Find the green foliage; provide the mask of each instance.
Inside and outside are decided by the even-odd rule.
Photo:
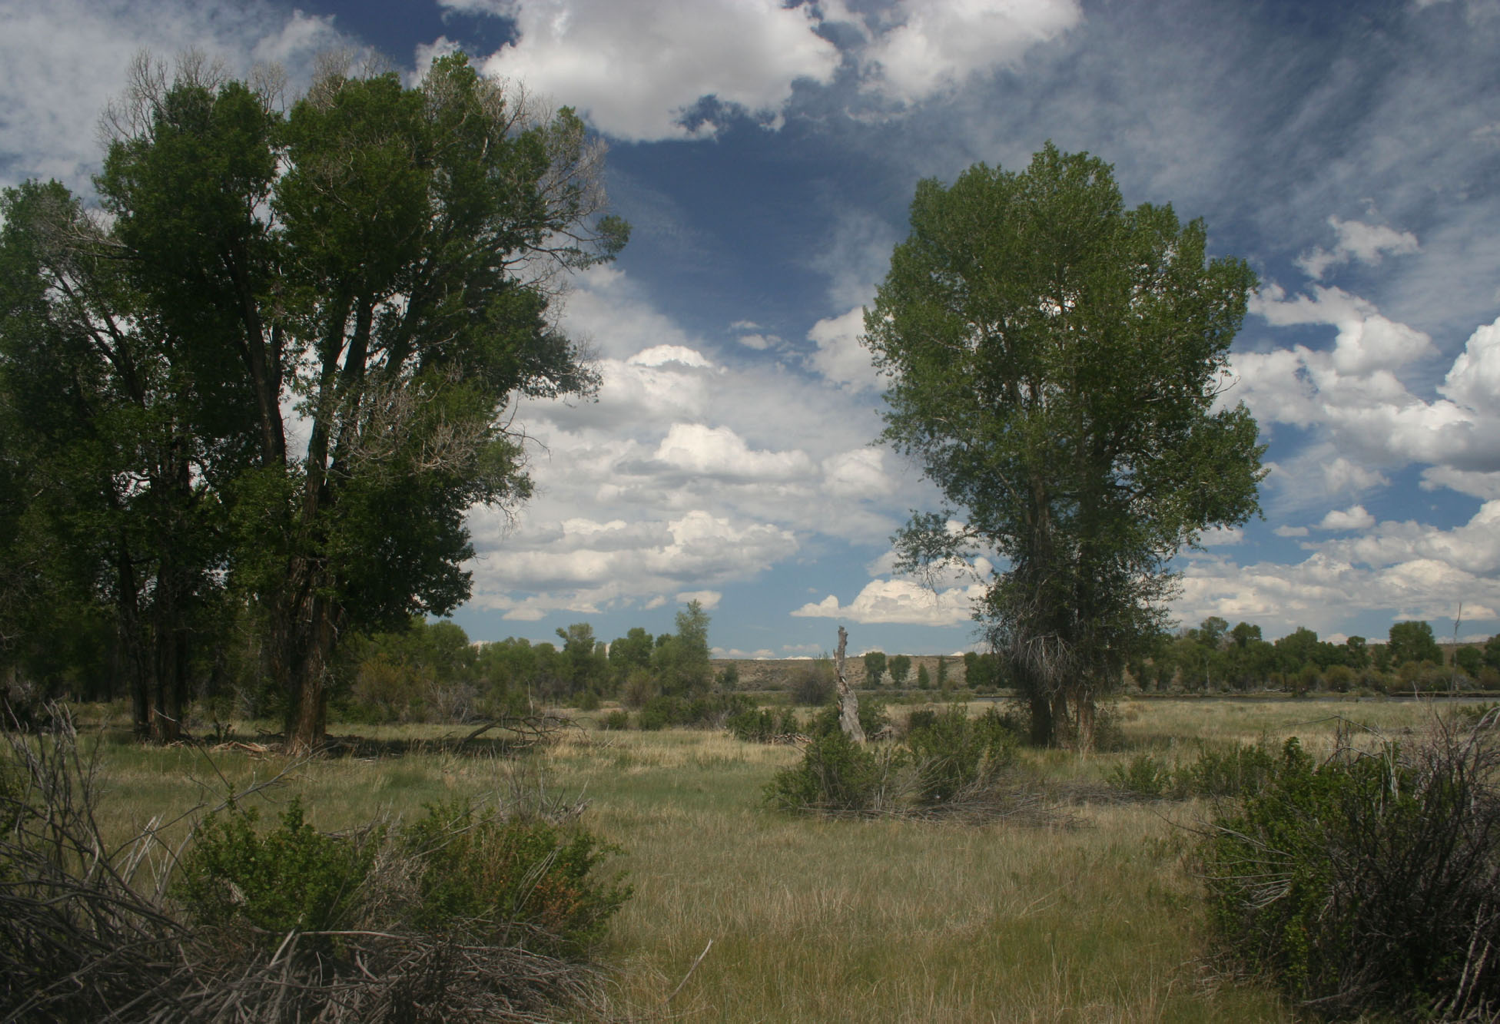
[[[1001,682],[999,659],[992,653],[981,654],[970,650],[963,655],[965,670],[965,686],[976,692],[983,692],[995,689]]]
[[[516,274],[519,263],[573,269],[611,258],[627,236],[623,223],[601,214],[595,156],[580,120],[567,110],[536,120],[457,54],[437,59],[422,84],[407,89],[395,73],[358,76],[331,65],[288,110],[239,82],[218,82],[187,65],[172,83],[145,67],[96,185],[112,221],[102,245],[124,276],[133,305],[106,334],[156,348],[165,425],[180,422],[203,453],[181,446],[192,467],[161,474],[162,494],[197,490],[202,500],[182,505],[224,517],[207,541],[228,546],[206,573],[197,557],[186,567],[211,583],[225,579],[259,608],[269,673],[286,688],[286,728],[293,746],[312,747],[323,735],[328,680],[342,637],[398,628],[414,614],[443,614],[469,595],[467,508],[526,499],[530,492],[521,449],[498,416],[516,393],[539,397],[590,393],[598,380],[554,322],[550,273]],[[287,444],[291,415],[305,434],[306,446]],[[169,534],[158,523],[151,534],[159,549]],[[130,480],[134,467],[115,464],[114,476]],[[191,571],[178,589],[190,594]]]
[[[722,728],[730,718],[755,708],[753,700],[746,694],[719,693],[702,695],[688,698],[664,694],[652,697],[646,701],[638,716],[640,729],[653,731],[672,726],[706,729]]]
[[[227,814],[206,818],[200,825],[184,859],[174,894],[194,924],[223,929],[250,928],[260,946],[274,950],[289,931],[329,931],[348,927],[350,915],[359,907],[360,887],[370,869],[384,833],[379,828],[348,837],[319,833],[305,821],[300,800],[294,800],[273,830],[261,831],[257,809],[231,809]]]
[[[1237,744],[1225,748],[1202,746],[1195,761],[1187,762],[1175,759],[1171,762],[1149,753],[1137,754],[1123,765],[1114,767],[1107,776],[1109,783],[1139,797],[1185,799],[1191,797],[1228,798],[1258,793],[1267,785],[1275,766],[1275,755],[1263,744]]]
[[[708,642],[709,616],[696,599],[676,614],[677,633],[664,638],[653,650],[651,662],[658,684],[664,694],[675,696],[698,696],[707,691],[712,681],[711,654]]]
[[[866,737],[872,739],[881,735],[889,728],[890,722],[888,711],[883,700],[876,697],[862,696],[858,699],[857,716]],[[807,734],[817,736],[840,731],[840,708],[834,703],[823,706],[811,719],[807,726]]]
[[[1471,645],[1459,648],[1454,655],[1454,664],[1472,678],[1477,678],[1484,665],[1482,652],[1479,648]]]
[[[559,956],[576,955],[601,937],[608,922],[632,893],[618,876],[605,882],[596,877],[595,868],[620,850],[579,829],[568,829],[542,819],[479,814],[465,801],[429,807],[427,815],[402,829],[399,843],[422,864],[417,880],[418,899],[411,923],[422,930],[459,936],[466,940],[500,945],[519,944],[531,950]]]
[[[820,707],[832,700],[836,689],[836,680],[834,667],[830,658],[823,657],[809,661],[797,663],[797,667],[792,670],[788,688],[793,702],[799,706]]]
[[[970,788],[991,783],[999,771],[1013,762],[1018,737],[993,705],[978,717],[970,718],[962,704],[955,704],[942,711],[925,718],[910,727],[906,742],[912,761],[917,767],[919,799],[926,803],[941,803]]]
[[[617,850],[586,832],[533,817],[506,817],[478,812],[467,801],[429,807],[426,816],[393,832],[382,825],[346,835],[321,834],[305,821],[300,802],[294,801],[275,828],[261,830],[256,810],[234,810],[201,823],[188,848],[172,893],[191,923],[239,935],[247,929],[253,943],[274,951],[289,932],[341,931],[369,926],[372,909],[381,913],[380,928],[449,935],[463,942],[519,946],[548,955],[576,955],[600,937],[606,924],[631,893],[617,878],[600,882],[594,870]],[[310,949],[338,952],[337,936],[313,936]],[[413,893],[391,893],[378,890],[392,883],[415,886]],[[403,867],[391,874],[392,857],[400,855]]]
[[[622,710],[613,710],[603,717],[600,724],[600,728],[607,731],[622,731],[629,728],[629,714]]]
[[[869,651],[863,657],[866,686],[874,688],[880,685],[887,668],[887,657],[882,651]]]
[[[1199,849],[1213,920],[1229,951],[1245,965],[1276,980],[1293,997],[1327,1012],[1350,1015],[1373,1011],[1456,1020],[1491,1013],[1500,998],[1500,971],[1481,954],[1500,943],[1500,811],[1494,744],[1477,729],[1468,733],[1449,731],[1409,751],[1389,742],[1363,753],[1342,742],[1332,758],[1320,765],[1291,738],[1273,765],[1264,788],[1238,804],[1221,804]]]
[[[892,761],[867,747],[853,742],[840,729],[812,734],[799,764],[778,771],[766,788],[767,799],[774,805],[784,810],[846,812],[872,810],[878,805],[890,778]]]
[[[1166,796],[1175,789],[1173,767],[1160,758],[1149,753],[1139,753],[1123,765],[1114,766],[1107,775],[1108,782],[1118,788],[1139,797],[1150,799]]]
[[[795,711],[788,707],[779,710],[768,708],[742,710],[728,717],[725,725],[736,738],[746,742],[768,743],[799,735],[801,731],[801,725]]]
[[[1018,733],[993,707],[972,720],[963,705],[957,703],[939,712],[924,709],[912,713],[904,742],[895,745],[857,745],[840,730],[838,708],[830,706],[817,713],[807,727],[808,743],[801,763],[778,772],[767,790],[767,800],[784,809],[811,811],[871,811],[893,806],[898,794],[910,793],[920,805],[942,805],[959,795],[991,786],[1002,769],[1013,762]],[[869,699],[860,701],[860,723],[868,737],[884,734],[890,725],[883,704]]]
[[[1163,607],[1173,588],[1172,557],[1209,527],[1241,523],[1256,512],[1260,462],[1256,425],[1245,405],[1218,407],[1230,347],[1256,276],[1240,259],[1208,259],[1204,224],[1181,224],[1169,206],[1125,209],[1109,165],[1083,154],[1063,154],[1049,143],[1020,174],[975,164],[949,186],[931,179],[919,183],[911,208],[911,236],[897,247],[864,326],[876,364],[890,379],[884,440],[919,463],[944,494],[945,508],[915,516],[897,539],[903,568],[942,565],[987,551],[1008,568],[997,574],[979,612],[1032,704],[1039,742],[1090,741],[1094,699],[1118,683],[1126,660],[1149,649],[1163,625]],[[1072,705],[1069,720],[1057,720],[1057,695]]]
[[[1441,665],[1443,659],[1441,650],[1435,639],[1431,624],[1418,620],[1394,623],[1390,628],[1388,650],[1392,665],[1398,668],[1404,664],[1428,662]]]
[[[903,653],[889,657],[888,667],[892,680],[893,686],[900,688],[905,686],[906,681],[910,673],[911,658]]]

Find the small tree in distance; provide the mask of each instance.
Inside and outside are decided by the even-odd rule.
[[[903,654],[891,656],[888,661],[888,669],[891,675],[893,685],[897,687],[903,687],[910,673],[911,661],[909,656]]]
[[[879,650],[867,652],[864,656],[865,677],[867,686],[876,687],[880,685],[886,669],[887,663],[886,655]]]

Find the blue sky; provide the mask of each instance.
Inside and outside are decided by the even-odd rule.
[[[1383,636],[1395,620],[1423,617],[1448,636],[1462,601],[1462,637],[1500,632],[1500,61],[1500,4],[1493,0],[1322,3],[1185,0],[1147,4],[1066,0],[838,0],[783,6],[775,0],[314,0],[294,6],[253,0],[8,0],[0,3],[0,185],[50,175],[87,194],[100,154],[93,126],[140,49],[168,58],[192,46],[244,74],[257,62],[281,62],[294,90],[307,80],[315,53],[335,47],[378,50],[413,81],[435,53],[456,47],[545,102],[575,106],[609,143],[607,182],[614,209],[635,226],[621,260],[573,279],[563,324],[594,351],[605,383],[596,404],[533,403],[522,410],[539,496],[515,516],[475,510],[474,598],[454,616],[476,639],[551,638],[556,627],[588,620],[606,640],[635,625],[666,632],[682,602],[698,597],[713,615],[711,642],[725,654],[787,658],[828,650],[843,623],[855,648],[947,654],[972,644],[974,579],[955,576],[930,588],[892,575],[889,537],[911,510],[937,506],[919,471],[878,446],[880,385],[856,339],[919,178],[950,179],[975,160],[1020,169],[1046,140],[1111,161],[1128,203],[1165,203],[1208,224],[1213,252],[1246,257],[1263,282],[1234,350],[1235,396],[1251,406],[1269,446],[1263,517],[1180,557],[1184,588],[1172,611],[1187,626],[1211,614],[1259,624],[1270,638],[1305,624],[1326,637]]]

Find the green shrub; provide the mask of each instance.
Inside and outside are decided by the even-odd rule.
[[[746,742],[769,743],[800,734],[801,726],[795,711],[790,708],[782,708],[779,713],[773,709],[744,709],[729,716],[725,725],[736,738]]]
[[[1224,751],[1206,747],[1201,750],[1197,761],[1183,769],[1184,778],[1177,785],[1188,795],[1207,797],[1237,797],[1261,792],[1273,777],[1276,769],[1276,757],[1264,744],[1235,744]]]
[[[611,710],[601,721],[599,728],[610,731],[622,731],[629,728],[629,714],[622,710]]]
[[[889,728],[890,722],[884,701],[874,697],[861,696],[858,700],[858,717],[861,727],[867,738],[874,738]],[[807,727],[807,733],[812,736],[825,735],[831,732],[841,732],[839,707],[836,703],[824,706],[812,718]]]
[[[917,766],[918,796],[923,803],[939,803],[949,800],[965,789],[992,781],[999,769],[1013,762],[1016,737],[992,705],[983,715],[970,719],[963,704],[954,704],[943,711],[921,719],[918,726],[909,730],[906,742],[913,762]]]
[[[1491,952],[1500,947],[1500,795],[1496,788],[1497,757],[1494,742],[1482,729],[1463,734],[1454,729],[1409,752],[1389,742],[1363,754],[1342,741],[1331,759],[1319,765],[1292,738],[1272,766],[1263,789],[1219,810],[1199,848],[1213,921],[1232,957],[1271,978],[1302,1003],[1339,1016],[1391,1012],[1405,1018],[1490,1019],[1500,1006],[1500,969]]]
[[[718,693],[690,697],[660,695],[647,700],[639,715],[640,727],[646,730],[657,730],[670,726],[697,728],[721,728],[734,715],[754,709],[754,701],[746,694]]]
[[[637,715],[639,728],[646,731],[658,731],[670,725],[680,713],[680,699],[676,697],[660,695],[648,699]]]
[[[789,688],[793,703],[804,706],[817,707],[823,705],[833,698],[836,688],[836,676],[832,661],[824,657],[800,665],[792,675]]]
[[[836,728],[810,738],[801,763],[778,771],[767,788],[767,797],[775,805],[785,810],[864,811],[875,809],[881,799],[893,765],[888,757],[880,757],[873,751],[852,741]]]
[[[1174,786],[1175,766],[1149,753],[1141,753],[1133,757],[1126,765],[1114,767],[1107,775],[1107,780],[1116,787],[1136,796],[1150,799],[1161,798],[1172,793]]]
[[[1128,793],[1145,798],[1234,797],[1261,792],[1275,770],[1276,756],[1263,744],[1235,744],[1227,748],[1201,747],[1196,761],[1185,763],[1175,760],[1171,763],[1150,753],[1139,753],[1123,766],[1116,766],[1106,775],[1109,783]]]
[[[258,811],[232,809],[226,814],[207,817],[200,825],[182,861],[182,872],[173,892],[193,924],[222,928],[249,926],[264,947],[274,949],[289,931],[330,931],[346,927],[363,881],[370,869],[384,832],[377,827],[348,837],[317,832],[305,821],[299,798],[291,803],[274,830],[258,831]]]
[[[419,895],[411,924],[424,931],[458,934],[468,941],[518,946],[552,955],[575,955],[600,937],[608,921],[630,896],[630,887],[622,886],[618,877],[604,883],[591,876],[601,861],[620,851],[580,829],[568,829],[539,818],[509,818],[477,814],[468,802],[429,806],[427,816],[402,829],[400,843],[422,865],[417,884]]]

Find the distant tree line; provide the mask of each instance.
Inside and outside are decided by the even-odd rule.
[[[1262,638],[1261,627],[1242,622],[1230,629],[1225,618],[1210,617],[1195,628],[1185,629],[1161,643],[1154,655],[1127,667],[1138,686],[1145,691],[1188,692],[1261,689],[1283,689],[1292,692],[1370,690],[1385,692],[1417,687],[1424,690],[1500,686],[1500,634],[1481,644],[1462,645],[1446,657],[1427,621],[1407,621],[1391,625],[1386,643],[1371,643],[1365,637],[1353,636],[1338,644],[1320,640],[1316,632],[1302,627],[1270,643]]]
[[[676,615],[676,632],[653,635],[639,626],[608,643],[598,640],[591,624],[577,623],[556,630],[557,642],[513,638],[473,644],[463,629],[451,621],[428,622],[419,615],[404,629],[356,637],[347,643],[336,672],[331,714],[345,720],[389,722],[408,721],[463,721],[522,714],[539,705],[571,704],[593,709],[603,699],[616,699],[637,708],[657,697],[690,698],[707,694],[716,684],[708,642],[709,616],[695,600]],[[274,714],[274,710],[255,706],[253,693],[240,695],[240,713]],[[226,694],[216,710],[229,711]],[[732,688],[733,678],[718,680]]]

